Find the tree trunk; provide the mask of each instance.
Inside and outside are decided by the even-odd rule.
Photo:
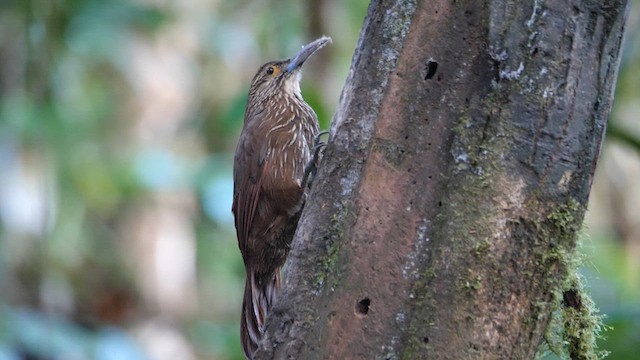
[[[564,336],[566,354],[575,359],[595,357],[592,334],[598,328],[575,274],[574,252],[612,100],[628,1],[535,0],[527,4],[519,1],[380,1],[372,1],[332,126],[330,141],[296,233],[281,297],[268,320],[266,337],[257,355],[257,359],[533,359],[546,334]],[[553,329],[553,314],[565,315],[559,329]]]

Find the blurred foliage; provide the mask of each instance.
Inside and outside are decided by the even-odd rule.
[[[323,34],[333,36],[334,44],[309,61],[302,86],[305,98],[318,113],[322,129],[327,129],[339,96],[368,4],[367,0],[331,1],[192,1],[9,0],[0,3],[0,289],[0,359],[241,359],[238,326],[244,271],[236,243],[231,214],[232,156],[242,121],[249,81],[261,63],[290,55],[307,41]],[[592,265],[584,269],[597,301],[613,326],[603,347],[612,351],[611,359],[632,359],[640,348],[640,286],[638,258],[628,256],[630,247],[640,246],[640,238],[623,237],[612,222],[590,226]],[[631,15],[612,123],[618,131],[610,133],[612,140],[640,137],[637,122],[640,66],[638,6],[637,0]],[[591,206],[593,214],[608,213],[610,204],[602,201]]]

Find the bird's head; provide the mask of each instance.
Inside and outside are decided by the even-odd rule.
[[[268,62],[262,66],[254,77],[251,86],[249,94],[249,100],[257,101],[279,94],[285,96],[296,96],[300,97],[300,81],[301,69],[306,60],[317,51],[326,45],[331,42],[331,38],[324,36],[306,45],[296,54],[292,58],[285,60]]]

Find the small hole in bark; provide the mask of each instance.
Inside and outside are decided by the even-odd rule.
[[[429,174],[428,179],[432,179],[432,176],[430,175]]]
[[[498,83],[500,82],[500,62],[496,60],[492,60],[493,70],[493,77],[495,82]]]
[[[433,145],[429,142],[428,144],[427,142],[427,146],[431,147],[429,146]]]
[[[426,335],[423,339],[424,344],[425,343],[429,343],[429,339]]]
[[[409,136],[407,135],[403,138],[406,140],[410,139],[409,138]]]
[[[356,303],[356,307],[355,308],[356,314],[363,315],[367,315],[369,310],[369,307],[371,303],[371,300],[366,297]]]
[[[432,79],[435,74],[437,70],[438,64],[437,62],[433,60],[429,60],[426,65],[426,69],[425,67],[426,73],[425,80]]]
[[[533,55],[535,56],[538,52],[539,51],[538,47],[535,47],[532,52],[532,56]]]
[[[442,202],[440,200],[438,203],[439,208],[440,207],[442,206]]]
[[[440,75],[438,75],[437,80],[439,82],[443,81],[442,80],[442,76]]]

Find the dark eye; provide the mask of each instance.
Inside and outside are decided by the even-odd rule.
[[[270,75],[274,73],[274,68],[270,66],[271,67],[268,67],[266,71],[268,75],[269,74]]]

